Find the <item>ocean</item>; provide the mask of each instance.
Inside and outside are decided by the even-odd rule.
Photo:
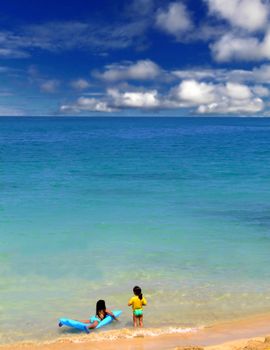
[[[189,331],[226,320],[232,320],[270,311],[270,118],[179,118],[151,117],[145,118],[11,117],[0,119],[0,343],[31,340],[50,340],[65,336],[75,336],[79,333],[57,327],[59,317],[84,319],[94,314],[96,300],[105,298],[108,309],[123,309],[120,322],[105,329],[126,330],[132,327],[132,314],[127,305],[134,285],[140,285],[148,302],[145,312],[145,331],[161,333]]]

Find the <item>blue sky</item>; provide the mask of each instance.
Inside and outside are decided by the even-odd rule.
[[[101,116],[108,115],[131,116],[157,115],[190,116],[214,115],[245,116],[269,116],[270,46],[269,0],[185,0],[177,1],[155,0],[67,0],[63,1],[39,0],[11,0],[0,3],[0,115],[80,115]]]

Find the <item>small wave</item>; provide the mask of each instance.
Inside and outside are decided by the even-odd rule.
[[[88,336],[76,337],[76,339],[70,339],[72,342],[79,343],[87,341],[98,341],[128,339],[136,338],[153,337],[165,335],[178,334],[186,334],[193,333],[197,332],[200,328],[185,327],[177,327],[169,326],[171,327],[155,328],[131,329],[126,328],[119,330],[114,330],[96,333],[92,333]]]

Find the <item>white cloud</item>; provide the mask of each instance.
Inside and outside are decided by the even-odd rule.
[[[231,25],[239,27],[249,31],[255,31],[263,28],[266,26],[269,12],[269,5],[265,1],[259,0],[206,0],[209,7],[210,13],[215,14],[229,21]]]
[[[270,29],[268,23],[270,8],[269,1],[259,0],[205,0],[208,4],[210,13],[227,20],[232,26],[231,32],[223,34],[217,41],[210,45],[214,59],[220,62],[224,62],[234,60],[250,61],[269,60],[270,58]],[[261,30],[261,35],[251,34]]]
[[[248,85],[233,81],[210,83],[198,81],[194,80],[184,80],[178,85],[172,88],[166,93],[160,94],[156,89],[148,90],[140,90],[133,88],[133,90],[121,90],[114,88],[108,89],[106,94],[93,97],[81,97],[73,104],[62,105],[59,111],[63,113],[100,112],[104,112],[108,113],[122,110],[133,109],[138,109],[143,111],[156,110],[188,109],[203,114],[255,114],[264,110],[265,105],[263,98],[269,96],[269,92],[267,88],[262,85]]]
[[[108,66],[104,72],[98,74],[108,83],[106,92],[87,92],[73,103],[62,105],[60,111],[64,113],[73,113],[102,112],[107,113],[124,110],[132,109],[144,111],[155,110],[189,109],[198,113],[219,114],[255,114],[267,108],[266,99],[269,95],[269,90],[266,84],[269,84],[270,76],[270,65],[265,64],[249,70],[241,70],[198,68],[183,70],[165,71],[153,62],[147,60],[151,67],[158,67],[152,71],[153,75],[157,74],[158,80],[147,81],[147,87],[137,85],[133,86],[125,81],[130,77],[134,77],[138,74],[142,81],[148,77],[149,70],[145,69],[145,65],[139,61],[133,64],[129,62]],[[172,87],[172,82],[179,81],[178,85]]]
[[[60,112],[63,113],[71,113],[90,112],[113,112],[114,110],[113,108],[109,107],[107,102],[99,99],[93,98],[83,97],[78,98],[75,104],[68,105],[62,105],[60,108]]]
[[[270,64],[264,64],[260,66],[255,67],[249,70],[239,69],[221,69],[199,68],[201,67],[191,69],[181,70],[176,70],[169,73],[173,76],[182,80],[210,81],[214,83],[219,82],[225,82],[229,81],[236,82],[247,82],[257,84],[269,84],[270,78]]]
[[[74,89],[79,90],[83,90],[89,87],[90,85],[87,80],[81,78],[76,80],[75,80],[70,83],[70,84]]]
[[[263,110],[264,105],[263,101],[259,98],[255,98],[251,100],[248,100],[244,103],[238,100],[233,100],[227,99],[225,98],[224,100],[206,105],[201,105],[197,108],[198,113],[205,114],[225,114],[223,115],[232,114],[236,114],[243,113],[250,114],[248,113],[254,114],[259,112]]]
[[[99,100],[95,98],[80,97],[77,101],[77,105],[81,110],[88,111],[107,112],[112,112],[113,110],[113,109],[109,107],[106,101]]]
[[[218,61],[243,60],[245,61],[270,59],[270,29],[261,42],[257,37],[238,36],[233,33],[229,33],[225,35],[218,41],[211,46],[212,51],[214,58]]]
[[[262,84],[268,84],[270,79],[270,65],[263,65],[259,67],[254,67],[253,69],[249,70],[238,70],[240,69],[232,70],[226,70],[225,69],[223,73],[218,71],[217,70],[215,80],[218,81],[222,81],[245,82],[257,84],[259,83]]]
[[[78,114],[80,113],[80,109],[75,106],[77,105],[73,105],[65,104],[63,105],[61,105],[59,109],[59,112],[65,114]]]
[[[113,82],[123,80],[151,80],[157,77],[161,72],[159,66],[150,60],[140,60],[135,63],[127,62],[129,63],[115,64],[109,65],[105,67],[105,71],[103,73],[95,72],[94,74],[95,76],[104,80],[108,82]]]
[[[191,69],[181,70],[176,70],[171,72],[172,75],[182,80],[193,80],[200,81],[202,80],[214,82],[220,82],[233,81],[237,82],[250,81],[255,81],[259,79],[258,75],[260,75],[262,80],[265,75],[265,70],[269,69],[268,76],[270,80],[270,64],[269,68],[265,68],[262,73],[260,68],[258,68],[258,74],[254,70],[232,69],[225,69],[223,68],[219,69],[211,68],[199,68],[201,67]]]
[[[144,110],[155,109],[160,106],[160,102],[157,90],[143,91],[130,91],[122,92],[117,89],[108,89],[106,96],[100,96],[100,98],[91,98],[82,96],[73,104],[65,104],[60,107],[60,113],[69,113],[92,112],[111,112],[118,111],[122,109],[140,109]]]
[[[192,79],[199,80],[209,78],[213,79],[217,77],[217,73],[220,75],[219,73],[223,72],[224,70],[204,69],[203,69],[197,68],[199,69],[193,68],[195,69],[187,70],[189,69],[183,70],[176,70],[171,72],[171,74],[178,78],[188,80],[194,80]]]
[[[228,114],[251,113],[256,113],[262,111],[264,107],[264,101],[256,94],[257,90],[243,84],[230,82],[225,83],[219,83],[215,84],[211,83],[199,82],[195,80],[184,80],[176,87],[172,89],[170,96],[171,106],[177,101],[179,105],[175,104],[175,108],[183,107],[190,108],[192,107],[196,109],[198,113],[206,114]]]
[[[254,85],[256,86],[252,87],[252,90],[256,95],[261,97],[265,97],[269,96],[269,89],[261,85]]]
[[[173,71],[172,74],[177,77],[184,80],[177,86],[172,89],[170,95],[171,106],[173,106],[173,102],[177,101],[179,105],[175,104],[175,108],[183,107],[196,108],[198,113],[219,114],[238,114],[242,113],[253,114],[264,111],[265,105],[264,99],[269,96],[269,89],[261,84],[269,84],[270,78],[270,65],[266,64],[259,67],[255,67],[250,70],[211,69],[203,69],[183,70]]]
[[[181,36],[184,33],[192,29],[193,25],[189,15],[186,8],[183,3],[177,2],[169,4],[168,8],[164,9],[160,9],[157,13],[156,18],[156,26],[162,30],[168,33],[173,35],[177,38]]]
[[[255,84],[267,84],[270,80],[270,64],[266,64],[252,68],[253,69],[236,69],[214,68],[195,67],[191,69],[187,69],[167,71],[165,70],[154,62],[149,60],[142,61],[139,61],[132,64],[130,63],[114,64],[106,66],[103,73],[97,72],[92,73],[97,77],[104,80],[110,87],[113,83],[117,83],[117,88],[121,90],[131,90],[135,88],[129,84],[128,80],[147,81],[148,89],[151,84],[153,89],[157,89],[158,84],[166,89],[172,82],[180,80],[188,81],[189,80],[209,82],[213,83],[230,81],[235,82],[251,82]]]
[[[230,99],[245,100],[250,99],[252,94],[251,91],[248,86],[241,84],[228,82],[226,85],[227,95]]]
[[[191,105],[195,105],[203,103],[208,103],[212,102],[215,98],[214,88],[211,84],[207,84],[203,82],[198,82],[194,80],[185,80],[181,83],[180,83],[178,87],[172,90],[172,94],[177,98],[182,101],[186,102]]]
[[[264,106],[263,100],[255,95],[247,85],[236,83],[228,82],[224,85],[215,85],[215,100],[210,103],[199,104],[197,111],[200,113],[217,113],[226,114],[249,113],[257,113],[263,110]]]
[[[108,92],[109,96],[112,98],[113,102],[114,105],[119,108],[124,108],[122,107],[131,108],[139,108],[148,109],[157,108],[160,104],[158,96],[158,92],[155,90],[143,92],[120,92],[116,89],[109,89]]]
[[[252,75],[253,75],[255,80],[261,82],[269,83],[270,79],[270,66],[269,64],[265,64],[259,67],[255,67],[252,71]]]
[[[41,92],[42,91],[48,93],[52,93],[56,92],[58,87],[59,87],[60,82],[59,81],[55,79],[50,79],[52,80],[43,81],[40,85]]]

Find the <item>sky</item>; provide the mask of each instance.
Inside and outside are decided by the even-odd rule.
[[[270,98],[269,94],[270,72],[270,0],[182,0],[176,1],[156,0],[10,0],[0,2],[0,116],[178,116],[270,116]]]

